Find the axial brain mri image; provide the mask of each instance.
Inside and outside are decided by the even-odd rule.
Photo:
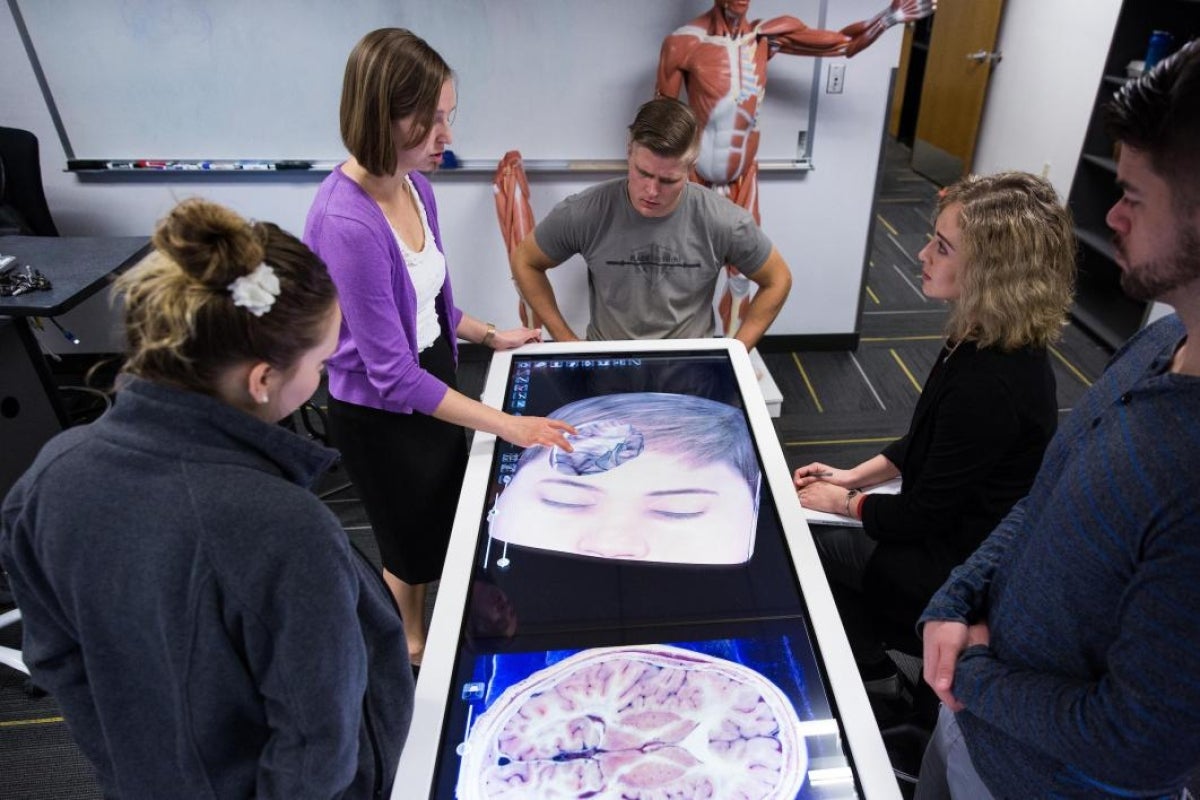
[[[807,767],[807,751],[794,708],[786,696],[760,673],[736,663],[667,645],[589,649],[575,654],[509,687],[475,723],[464,745],[456,793],[459,800],[576,797],[652,800],[682,797],[705,797],[744,800],[791,800],[802,787]]]

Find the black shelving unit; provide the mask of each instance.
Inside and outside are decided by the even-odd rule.
[[[1103,130],[1103,107],[1127,79],[1126,66],[1130,61],[1143,59],[1151,33],[1156,30],[1167,30],[1173,34],[1175,47],[1200,34],[1200,0],[1125,0],[1119,14],[1069,198],[1069,204],[1074,215],[1080,253],[1078,282],[1073,317],[1099,339],[1115,349],[1143,325],[1150,303],[1130,299],[1121,290],[1119,284],[1120,272],[1105,215],[1121,194],[1116,183],[1116,163],[1113,143]]]

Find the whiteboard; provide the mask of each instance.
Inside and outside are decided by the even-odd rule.
[[[712,7],[711,0],[247,0],[26,0],[12,4],[24,19],[32,52],[44,72],[46,93],[61,117],[65,151],[80,159],[274,159],[339,160],[345,156],[338,129],[338,109],[344,63],[354,44],[369,30],[388,26],[409,27],[438,50],[457,73],[459,103],[452,148],[460,159],[497,159],[512,148],[531,159],[624,159],[627,126],[639,104],[652,97],[659,49],[665,35]],[[797,158],[799,133],[808,130],[817,72],[813,58],[778,56],[770,63],[759,156],[763,160]],[[824,0],[753,0],[752,16],[760,19],[789,13],[817,28]]]

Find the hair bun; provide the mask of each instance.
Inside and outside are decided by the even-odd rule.
[[[232,210],[207,200],[193,198],[180,203],[159,224],[153,236],[153,245],[194,279],[214,289],[224,288],[235,279],[247,274],[263,261],[264,247],[249,223]]]

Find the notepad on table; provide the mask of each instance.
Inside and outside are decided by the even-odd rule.
[[[829,525],[851,527],[862,527],[862,521],[858,519],[841,514],[825,512],[808,509],[801,506],[806,519],[810,524]],[[901,478],[897,477],[876,485],[862,489],[863,494],[898,494],[901,490]]]

